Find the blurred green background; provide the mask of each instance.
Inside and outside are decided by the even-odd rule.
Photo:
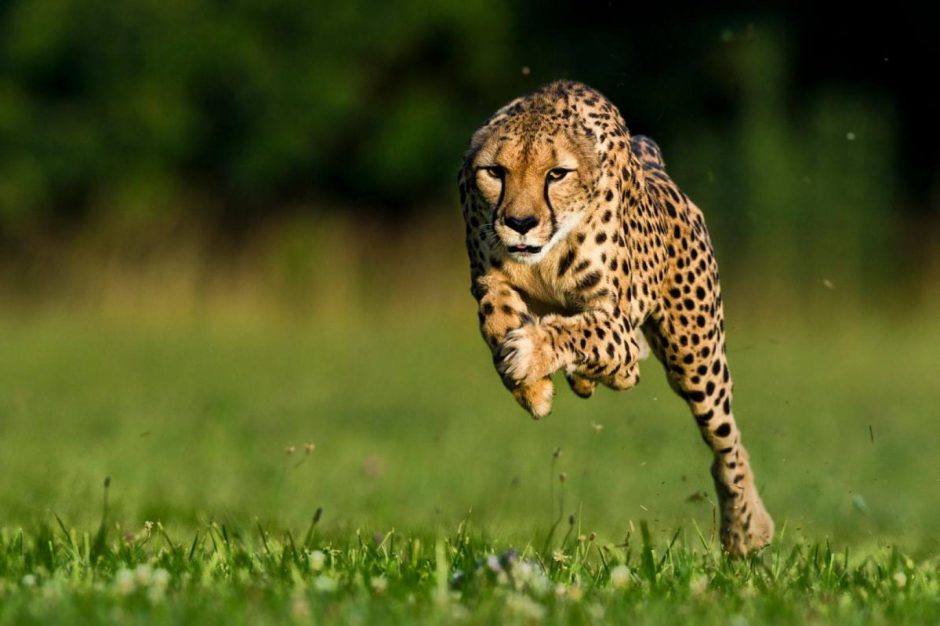
[[[498,106],[555,78],[582,79],[618,104],[631,130],[658,139],[673,177],[705,211],[721,264],[740,420],[771,512],[798,537],[867,544],[900,540],[921,551],[937,548],[931,524],[938,514],[940,412],[934,399],[940,347],[940,102],[922,72],[940,53],[928,16],[903,12],[829,15],[817,5],[790,4],[757,10],[722,3],[691,9],[599,3],[200,1],[6,0],[0,12],[0,525],[29,524],[57,512],[75,523],[95,523],[103,476],[113,476],[112,504],[129,528],[150,518],[185,526],[211,519],[262,519],[300,527],[318,505],[336,527],[452,527],[471,510],[486,530],[526,536],[549,527],[560,507],[615,538],[642,518],[668,536],[679,525],[712,527],[708,457],[682,404],[668,392],[656,362],[646,363],[639,389],[580,402],[562,389],[549,421],[530,424],[499,383],[475,326],[454,180],[470,133]]]

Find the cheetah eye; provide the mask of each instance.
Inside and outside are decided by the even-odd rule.
[[[559,181],[567,176],[572,170],[560,167],[556,167],[548,171],[547,176],[547,180],[551,182]]]
[[[478,168],[492,178],[499,180],[503,180],[505,176],[505,170],[502,166],[496,165],[491,166],[485,166]]]

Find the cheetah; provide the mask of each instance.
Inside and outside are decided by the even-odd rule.
[[[581,83],[560,80],[502,106],[473,136],[459,175],[459,192],[466,228],[472,295],[477,301],[480,328],[502,380],[520,405],[538,419],[550,413],[554,392],[552,374],[562,369],[570,387],[579,397],[590,398],[598,382],[614,390],[627,390],[639,382],[639,361],[651,351],[664,366],[671,388],[687,402],[704,440],[715,455],[711,470],[720,504],[722,547],[737,558],[769,544],[775,527],[758,493],[751,465],[732,412],[732,381],[726,356],[722,302],[717,263],[701,211],[667,175],[661,151],[652,139],[630,134],[618,109],[601,93]]]

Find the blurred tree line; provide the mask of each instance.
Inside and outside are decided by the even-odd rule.
[[[437,198],[452,181],[468,132],[509,89],[497,77],[509,75],[509,22],[493,19],[501,11],[496,3],[407,1],[392,3],[335,2],[326,4],[299,0],[238,0],[231,2],[176,0],[22,0],[0,5],[0,218],[6,226],[38,215],[77,214],[99,205],[110,211],[145,211],[194,190],[212,199],[196,208],[224,212],[263,212],[281,203],[325,195],[348,200],[351,207],[364,200],[380,206],[422,203]]]
[[[277,213],[337,209],[373,220],[415,218],[454,204],[454,175],[471,131],[498,105],[557,77],[575,78],[596,86],[619,105],[633,131],[656,137],[675,176],[712,219],[720,247],[788,275],[802,275],[822,263],[853,279],[896,276],[930,255],[940,202],[940,100],[924,84],[925,60],[940,56],[926,16],[900,11],[827,15],[818,5],[784,4],[757,9],[722,3],[682,10],[672,7],[585,1],[574,3],[400,0],[394,2],[273,0],[7,0],[0,3],[0,234],[32,233],[53,224],[82,224],[91,218],[147,221],[170,213],[221,226],[258,223]]]

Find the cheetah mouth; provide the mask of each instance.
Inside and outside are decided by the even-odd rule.
[[[542,246],[533,246],[518,244],[520,245],[515,245],[507,246],[507,250],[512,253],[517,254],[536,254],[542,250]]]

